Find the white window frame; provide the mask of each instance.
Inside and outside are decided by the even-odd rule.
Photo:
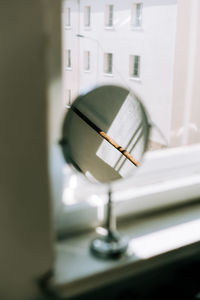
[[[114,5],[112,4],[108,4],[110,5],[106,5],[105,12],[105,27],[108,28],[113,28],[114,22]]]
[[[142,165],[135,176],[113,185],[113,200],[115,203],[115,215],[118,217],[124,217],[132,215],[142,214],[155,208],[162,209],[191,201],[200,198],[200,144],[197,145],[173,148],[165,150],[160,150],[146,153]],[[78,177],[79,182],[76,190],[73,179],[73,177],[70,184],[70,176],[68,173],[69,185],[66,189],[70,188],[72,193],[71,205],[64,204],[65,200],[63,197],[62,208],[62,213],[59,212],[58,221],[56,224],[57,232],[61,233],[75,230],[86,229],[96,224],[101,224],[105,217],[104,212],[107,196],[105,187],[98,186],[88,183],[86,179],[82,179]],[[74,197],[78,202],[73,203]],[[71,172],[72,176],[76,173]]]
[[[132,4],[131,17],[131,24],[132,28],[137,29],[141,28],[142,26],[142,15],[143,7],[143,3],[139,2],[135,3]]]
[[[91,26],[91,6],[85,6],[84,9],[84,25],[86,28],[90,28]]]

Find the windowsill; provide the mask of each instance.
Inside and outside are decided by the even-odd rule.
[[[71,30],[72,28],[72,26],[70,25],[65,25],[64,28],[66,30]]]
[[[92,29],[92,27],[90,26],[84,26],[84,30],[87,31],[91,31]]]
[[[91,70],[84,70],[84,73],[90,74],[91,72]]]
[[[68,71],[72,71],[72,67],[66,67],[65,70]]]
[[[105,26],[104,29],[110,31],[115,31],[115,27],[113,26]]]
[[[129,80],[134,81],[138,83],[142,83],[141,78],[135,77],[129,77]]]
[[[106,77],[114,77],[114,75],[109,73],[104,73],[103,75]]]
[[[65,240],[57,242],[56,248],[57,256],[55,266],[55,276],[53,280],[53,287],[61,297],[72,297],[91,290],[131,276],[136,275],[143,271],[163,265],[167,262],[174,261],[181,257],[185,257],[199,252],[200,204],[198,203],[190,207],[183,207],[173,211],[141,218],[126,219],[128,220],[119,228],[120,234],[129,236],[130,240],[128,253],[117,260],[105,260],[99,259],[91,255],[89,249],[90,242],[97,235],[94,233],[86,233],[81,235],[73,236]]]
[[[143,32],[143,30],[144,32],[143,27],[137,27],[132,25],[131,28],[131,30],[139,32]]]
[[[121,218],[125,218],[130,215],[134,217],[156,209],[163,210],[167,208],[189,203],[195,199],[200,199],[200,192],[199,188],[200,184],[200,159],[199,155],[200,145],[195,145],[181,148],[174,148],[163,151],[159,150],[146,153],[142,164],[136,176],[130,178],[113,184],[114,193],[113,200],[116,204],[114,207],[116,215]],[[62,235],[63,233],[70,234],[80,230],[86,230],[94,224],[101,224],[104,217],[104,204],[107,198],[106,189],[102,187],[97,190],[95,186],[87,185],[78,179],[77,185],[79,189],[72,189],[71,201],[67,195],[63,190],[62,215],[59,209],[56,213],[56,231],[58,235]],[[70,168],[66,166],[65,176],[69,177],[71,173]],[[95,200],[98,196],[99,200]]]

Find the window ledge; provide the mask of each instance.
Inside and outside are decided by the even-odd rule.
[[[134,81],[138,83],[142,83],[141,79],[136,77],[129,77],[129,80]]]
[[[92,29],[92,27],[90,26],[84,26],[84,30],[87,31],[91,31]]]
[[[90,254],[89,247],[91,241],[95,235],[94,233],[88,233],[83,235],[75,236],[62,241],[57,242],[56,249],[55,276],[50,287],[57,291],[58,295],[66,299],[105,285],[124,278],[139,274],[139,272],[158,267],[166,263],[176,261],[177,259],[193,255],[199,252],[199,241],[200,235],[199,231],[200,225],[200,204],[197,203],[189,208],[187,207],[157,215],[145,217],[128,221],[121,226],[120,231],[123,235],[128,235],[130,239],[129,248],[127,254],[118,260],[104,260],[96,258]]]
[[[103,75],[106,77],[114,77],[114,75],[109,73],[104,73]]]
[[[84,70],[84,73],[91,73],[91,70]]]
[[[164,151],[160,150],[146,153],[141,167],[138,171],[136,176],[113,184],[113,201],[116,203],[114,207],[116,215],[121,218],[125,218],[128,216],[136,216],[145,214],[149,211],[156,210],[163,210],[167,208],[189,204],[197,199],[200,199],[200,168],[200,155],[199,157],[200,145],[189,147],[183,147],[181,151],[177,148],[169,149]],[[78,184],[79,188],[72,190],[72,198],[69,203],[69,195],[63,191],[62,215],[60,210],[56,211],[55,225],[57,234],[70,233],[81,230],[86,230],[97,224],[101,224],[104,217],[104,204],[107,200],[106,189],[102,186],[97,190],[95,186],[87,185],[79,179]],[[71,170],[67,167],[68,172]]]
[[[66,30],[71,30],[72,28],[72,26],[70,25],[65,25],[64,28]]]
[[[143,27],[137,27],[132,25],[131,28],[132,31],[141,32],[145,31],[144,30]]]
[[[115,31],[115,27],[113,26],[105,26],[104,29],[110,31]]]
[[[66,67],[65,70],[68,71],[72,71],[72,67]]]

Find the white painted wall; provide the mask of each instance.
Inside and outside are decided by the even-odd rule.
[[[62,8],[71,7],[72,13],[72,23],[71,28],[65,29],[63,33],[64,44],[63,45],[64,49],[70,46],[72,49],[72,55],[74,60],[78,58],[80,64],[74,64],[71,71],[64,70],[64,81],[66,88],[71,88],[75,97],[81,91],[86,90],[94,85],[102,83],[116,83],[128,86],[134,90],[142,99],[148,110],[153,121],[160,129],[169,141],[172,99],[173,75],[174,54],[175,48],[176,20],[177,0],[146,0],[142,1],[143,5],[142,26],[141,30],[132,30],[130,21],[132,4],[138,1],[126,0],[122,1],[118,0],[112,2],[107,0],[101,1],[83,0],[81,1],[65,0]],[[129,78],[129,54],[141,55],[141,75],[140,82]],[[103,69],[103,52],[111,52],[114,56],[114,69],[113,76],[104,74]],[[106,4],[114,4],[114,25],[112,29],[105,29],[104,22],[104,13]],[[91,51],[91,72],[85,72],[83,66],[83,55],[84,51]],[[91,28],[84,28],[84,7],[88,5],[91,6]],[[77,38],[76,33],[84,34],[85,38]],[[153,140],[163,142],[158,136],[154,135]],[[80,15],[80,19],[78,22],[78,15]],[[74,79],[78,77],[78,81]]]

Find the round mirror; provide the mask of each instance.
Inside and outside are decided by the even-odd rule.
[[[106,227],[107,225],[108,234],[106,238],[95,239],[92,244],[93,251],[102,256],[108,256],[117,255],[123,253],[127,247],[127,242],[120,239],[116,231],[111,226],[112,211],[111,208],[111,182],[128,177],[134,174],[140,164],[148,142],[149,134],[149,125],[147,116],[144,107],[136,95],[131,91],[123,87],[110,85],[104,85],[96,88],[78,97],[73,103],[69,109],[64,120],[61,143],[64,156],[67,163],[87,177],[90,181],[101,183],[108,184],[108,205]]]
[[[130,90],[117,86],[102,86],[92,90],[86,94],[80,96],[74,101],[65,118],[63,129],[63,152],[66,161],[87,177],[90,181],[97,182],[109,183],[116,180],[130,176],[135,172],[140,163],[147,144],[149,132],[149,126],[144,108],[138,99]]]

